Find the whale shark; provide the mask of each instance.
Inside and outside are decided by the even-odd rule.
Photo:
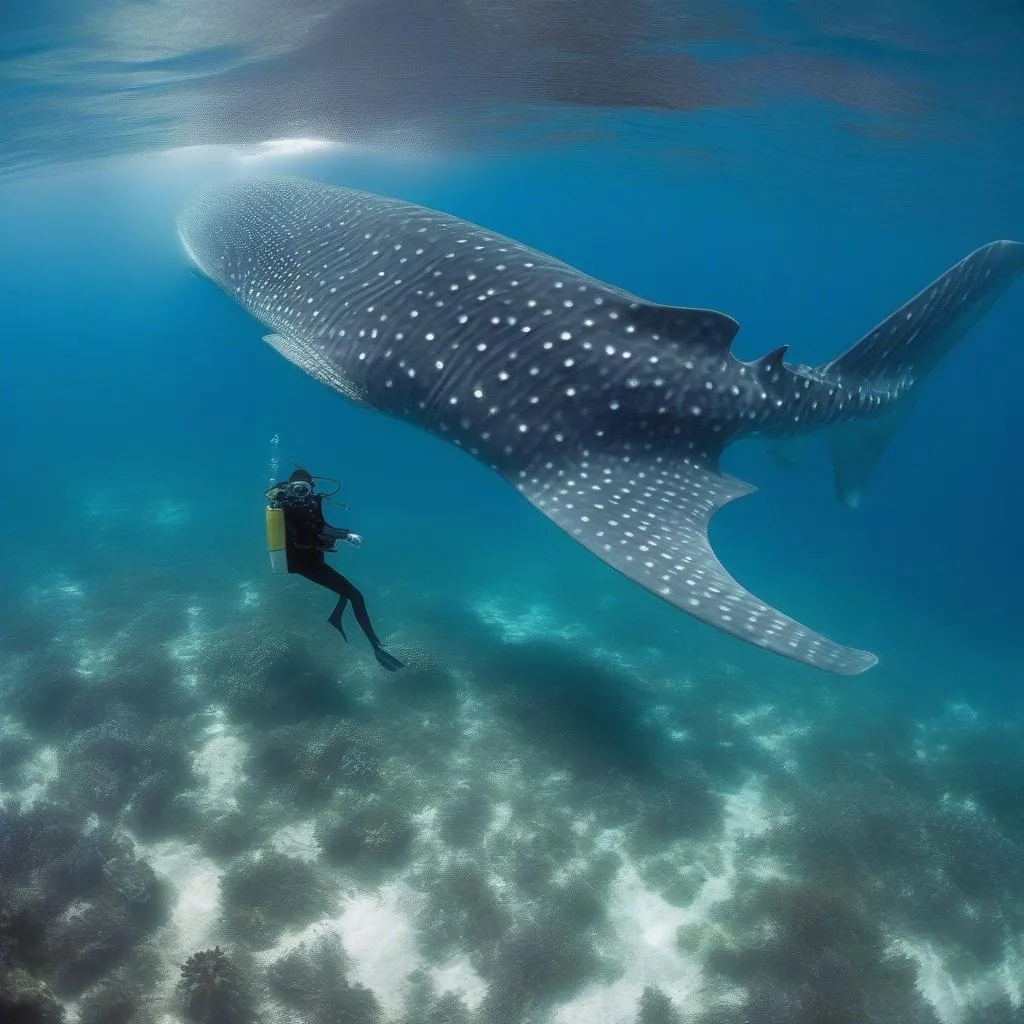
[[[890,437],[914,401],[920,383],[1024,269],[1024,244],[997,240],[972,252],[836,358],[817,366],[786,362],[787,345],[747,362],[731,354],[739,323],[715,310],[653,304],[507,237],[442,212],[388,197],[284,175],[215,185],[196,196],[177,218],[179,240],[195,267],[271,331],[265,340],[284,357],[346,398],[442,437],[497,472],[536,508],[604,562],[673,606],[739,639],[804,664],[841,675],[859,674],[878,662],[874,654],[838,643],[756,598],[729,574],[710,545],[708,526],[717,510],[756,489],[719,468],[728,445],[748,437],[777,442],[818,431],[829,437],[838,496],[853,507]]]

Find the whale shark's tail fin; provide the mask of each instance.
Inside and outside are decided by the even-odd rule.
[[[917,386],[988,310],[1024,268],[1024,244],[1011,241],[995,241],[974,251],[893,313],[848,350],[816,371],[823,378],[854,387],[862,386],[902,398],[883,416],[840,425],[830,432],[837,491],[842,501],[852,508],[858,505],[862,489],[891,437],[913,402]]]

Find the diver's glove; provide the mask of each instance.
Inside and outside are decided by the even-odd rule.
[[[359,547],[362,543],[362,537],[356,533],[349,533],[344,539],[346,543],[350,544],[354,547]]]

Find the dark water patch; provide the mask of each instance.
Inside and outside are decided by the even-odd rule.
[[[155,1024],[161,1014],[154,1005],[153,994],[159,984],[163,966],[158,952],[150,946],[143,946],[132,953],[124,964],[113,971],[98,984],[89,989],[78,1003],[79,1024]]]
[[[240,722],[261,726],[350,717],[358,712],[358,703],[339,683],[339,671],[331,670],[310,651],[305,639],[295,634],[265,631],[254,628],[222,634],[203,665],[206,697],[225,707],[230,717]]]
[[[925,779],[914,767],[915,728],[913,720],[899,715],[888,701],[867,688],[855,697],[851,694],[839,695],[828,701],[820,701],[807,712],[813,727],[798,745],[802,779],[815,779],[820,786],[844,784],[871,774],[898,773],[902,783],[909,785],[921,784]]]
[[[338,686],[336,676],[301,646],[296,644],[275,657],[267,664],[260,680],[268,695],[288,718],[298,718],[351,715],[355,708],[355,701]]]
[[[168,718],[184,718],[199,711],[201,706],[198,696],[181,685],[177,667],[158,652],[141,659],[124,655],[87,672],[80,671],[59,651],[41,651],[25,660],[13,673],[3,696],[3,705],[34,734],[47,741],[58,742],[67,738],[70,733],[103,725],[113,717],[131,716],[136,728],[148,729]]]
[[[644,707],[628,680],[573,649],[541,641],[531,643],[508,645],[502,650],[497,676],[488,683],[502,714],[516,726],[524,738],[554,760],[560,760],[578,774],[616,770],[646,779],[658,774],[649,749],[655,738],[644,724]]]
[[[606,858],[597,858],[595,862],[564,881],[559,881],[550,888],[541,902],[541,907],[545,913],[579,932],[589,932],[600,927],[605,921],[609,885],[618,866],[618,859],[611,854]]]
[[[588,980],[598,976],[601,964],[588,935],[551,914],[530,922],[512,926],[491,949],[470,954],[475,966],[488,983],[488,990],[479,1010],[480,1016],[494,1023],[519,1020],[525,1012],[538,1010],[570,997]]]
[[[215,860],[221,860],[233,858],[260,844],[261,839],[269,838],[268,832],[264,829],[263,824],[256,816],[241,809],[233,809],[204,815],[198,823],[193,838],[205,854]]]
[[[940,936],[945,949],[955,951],[961,977],[996,964],[1004,956],[1006,940],[1024,927],[1024,849],[1004,836],[989,818],[954,803],[919,800],[883,778],[866,778],[858,785],[833,788],[817,794],[803,809],[799,831],[794,837],[793,854],[798,871],[839,892],[858,892],[875,917],[900,934]]]
[[[127,710],[109,716],[100,724],[90,726],[76,733],[59,751],[57,776],[53,784],[53,794],[71,804],[90,808],[101,814],[109,814],[120,810],[125,805],[147,764],[146,731],[139,718]],[[180,756],[178,751],[171,751],[171,757],[176,759]]]
[[[402,786],[410,797],[415,794],[423,801],[435,796],[439,787],[447,787],[454,760],[465,745],[464,731],[468,724],[463,717],[448,709],[427,712],[414,709],[381,710],[375,721],[374,745],[382,762],[381,770],[384,778]]]
[[[962,799],[974,799],[1001,829],[1020,843],[1024,843],[1024,730],[1018,724],[990,722],[955,731],[946,741],[942,752],[943,778],[951,793]]]
[[[619,857],[612,852],[596,853],[580,843],[568,827],[563,829],[557,819],[550,822],[540,823],[519,835],[512,833],[494,835],[489,844],[489,860],[505,882],[513,885],[517,904],[524,913],[555,912],[589,927],[603,921],[604,911],[600,903],[619,864]]]
[[[656,986],[646,986],[639,1001],[636,1019],[636,1024],[683,1024],[683,1018],[669,997]]]
[[[416,971],[410,976],[408,996],[406,1001],[407,1011],[401,1019],[401,1024],[472,1024],[476,1021],[483,1024],[468,1008],[463,1000],[454,993],[438,994],[428,975],[422,971]]]
[[[415,907],[424,955],[436,962],[442,962],[465,951],[492,947],[511,926],[513,907],[484,869],[474,861],[459,859],[442,863],[433,867],[428,874],[422,871],[414,881],[423,892],[425,897],[422,907]]]
[[[220,904],[228,934],[258,946],[270,945],[285,927],[306,925],[332,909],[336,896],[328,880],[317,866],[275,851],[258,850],[238,860],[225,871],[220,882]]]
[[[691,905],[708,878],[707,868],[701,861],[689,858],[676,852],[646,857],[639,862],[637,870],[647,890],[658,893],[665,902],[673,906],[684,907]]]
[[[172,716],[185,716],[203,709],[200,697],[181,682],[181,666],[165,656],[158,648],[141,656],[135,652],[116,656],[112,664],[102,666],[90,680],[78,688],[84,700],[118,709],[128,709],[146,721],[154,723]]]
[[[664,710],[659,720],[664,731],[674,730],[677,738],[670,744],[665,743],[665,756],[668,761],[678,760],[696,767],[713,779],[718,787],[727,789],[740,786],[751,773],[773,773],[777,768],[770,754],[757,741],[760,724],[756,717],[751,721],[751,709],[771,706],[771,720],[787,722],[786,697],[774,705],[768,687],[748,692],[745,678],[731,679],[725,687],[720,679],[702,677],[682,687],[676,681],[664,680],[662,687],[650,694],[650,699]]]
[[[924,878],[916,881],[917,899],[908,899],[902,892],[895,902],[900,919],[914,929],[941,936],[946,949],[954,953],[952,973],[963,981],[980,969],[994,966],[1004,957],[1008,940],[1024,931],[1024,847],[1007,841],[990,822],[958,809],[934,813],[926,823],[933,850]]]
[[[257,836],[259,840],[244,849],[251,849],[272,844],[275,833],[281,828],[294,825],[296,821],[296,808],[285,791],[267,789],[247,777],[241,781],[235,791],[236,806],[225,812],[215,812],[210,821],[214,834],[221,832],[228,822],[232,820],[234,811],[240,812],[246,819],[244,830],[247,834]]]
[[[495,634],[494,627],[481,619],[471,600],[451,600],[450,575],[440,581],[437,591],[426,600],[415,590],[407,598],[418,634],[426,639],[424,643],[433,664],[442,665],[450,672],[460,672],[483,680],[500,673],[502,661],[509,646],[501,637]]]
[[[378,799],[371,798],[354,805],[327,812],[318,819],[315,829],[315,835],[327,859],[367,881],[379,881],[409,861],[417,833],[415,823],[394,804]]]
[[[64,855],[76,845],[80,835],[83,818],[72,815],[54,806],[38,805],[23,812],[7,807],[0,808],[0,877],[6,887],[25,881],[37,868],[49,865]]]
[[[348,980],[348,963],[341,941],[335,936],[328,935],[295,948],[270,965],[267,972],[268,986],[273,997],[298,1014],[303,1024],[381,1024],[384,1018],[376,998],[369,989]]]
[[[22,606],[20,601],[9,599],[0,601],[0,649],[15,655],[37,653],[46,650],[53,642],[60,632],[60,621],[58,617],[42,613],[34,608],[30,611]]]
[[[192,842],[203,824],[204,812],[200,793],[182,787],[191,784],[191,775],[171,769],[157,771],[147,775],[140,781],[122,817],[122,821],[142,842],[178,838]]]
[[[712,790],[712,780],[696,764],[686,764],[665,780],[664,788],[652,787],[636,795],[635,803],[637,814],[629,826],[627,843],[632,851],[640,855],[660,851],[666,844],[704,832],[718,822],[720,815],[720,802]]]
[[[33,971],[63,995],[77,995],[119,965],[167,916],[165,895],[148,863],[135,857],[131,842],[102,824],[83,832],[79,819],[53,806],[24,812],[3,811],[2,844],[0,851],[0,938],[6,962]]]
[[[324,725],[293,724],[252,732],[250,740],[250,752],[246,762],[246,771],[259,792],[273,792],[305,809],[320,807],[338,787],[366,791],[376,788],[382,774],[378,738],[366,727],[347,721],[330,721]]]
[[[97,981],[136,949],[139,939],[150,932],[167,917],[164,896],[149,864],[124,858],[121,863],[105,866],[112,881],[94,897],[92,905],[80,912],[77,907],[65,908],[60,927],[48,928],[46,947],[47,959],[57,967],[51,967],[57,990],[75,994]]]
[[[47,985],[20,967],[0,963],[0,1019],[7,1024],[64,1024],[65,1018],[63,1006]]]
[[[131,951],[133,935],[124,926],[119,908],[105,904],[69,908],[65,918],[53,923],[47,930],[44,953],[56,991],[66,995],[76,995],[100,979]]]
[[[382,678],[375,686],[374,703],[381,708],[394,709],[404,714],[455,715],[458,706],[459,688],[450,667],[446,666],[437,659],[439,655],[421,654],[414,651],[408,657],[408,664],[401,672]],[[422,624],[416,624],[422,630]]]
[[[594,811],[603,827],[632,827],[639,848],[644,849],[686,835],[695,835],[715,825],[720,814],[709,776],[670,739],[663,719],[652,713],[655,697],[641,681],[613,670],[574,649],[541,642],[509,646],[493,659],[487,685],[488,711],[507,738],[515,760],[508,761],[536,779],[530,788],[539,799]],[[546,790],[547,780],[565,773],[566,782],[561,793]]]
[[[149,797],[148,808],[142,804],[132,808],[129,817],[150,833],[158,834],[166,823],[162,819],[177,793],[195,782],[187,752],[188,729],[180,723],[172,721],[152,729],[134,712],[122,708],[111,711],[103,724],[89,727],[75,734],[59,753],[57,775],[50,787],[52,797],[73,806],[80,806],[105,816],[114,816],[134,798]]]
[[[618,870],[619,858],[613,853],[581,856],[586,848],[572,828],[572,817],[550,806],[545,813],[512,815],[506,820],[492,816],[469,857],[457,857],[438,852],[435,859],[419,861],[408,881],[423,897],[413,909],[425,956],[438,964],[468,954],[476,970],[489,985],[489,994],[474,1018],[482,1021],[519,1020],[524,1014],[539,1013],[573,992],[603,968],[593,943],[605,925],[608,890]],[[463,1007],[455,1005],[452,1012],[461,1020]]]
[[[492,798],[478,787],[463,782],[458,784],[439,809],[437,821],[438,837],[448,845],[457,849],[464,849],[478,843],[491,816],[492,806]]]
[[[535,902],[543,897],[553,884],[553,879],[559,868],[560,860],[540,842],[534,843],[532,835],[506,842],[494,868],[499,871],[503,881],[513,886],[517,902]]]
[[[41,654],[11,673],[10,680],[3,692],[3,704],[5,709],[35,734],[44,739],[52,739],[63,735],[68,727],[67,716],[79,698],[82,678],[64,658]],[[96,712],[90,712],[90,724],[96,723]]]
[[[521,788],[537,801],[536,813],[517,805],[516,812],[522,820],[545,818],[551,807],[580,808],[596,815],[601,827],[632,828],[637,851],[644,853],[681,837],[698,835],[717,824],[721,814],[710,776],[683,745],[672,740],[664,716],[653,713],[667,700],[665,692],[653,692],[645,682],[612,669],[578,649],[543,642],[497,647],[479,669],[476,696],[484,701],[478,714],[486,740],[480,741],[478,754],[499,774],[504,771],[521,776]],[[738,761],[732,750],[720,760]]]
[[[706,963],[709,971],[745,988],[749,994],[745,1010],[749,1020],[774,1024],[783,1020],[799,1024],[889,1024],[894,1020],[928,1024],[938,1024],[916,990],[916,969],[910,961],[889,955],[885,937],[876,918],[867,911],[855,892],[804,881],[768,883],[747,894],[725,916],[732,943],[710,950]]]
[[[21,770],[36,752],[36,744],[28,734],[6,727],[0,735],[0,784],[11,787],[21,781]]]

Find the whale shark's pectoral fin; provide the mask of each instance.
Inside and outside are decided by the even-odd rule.
[[[519,491],[537,508],[599,558],[672,605],[725,632],[796,661],[838,674],[855,675],[877,663],[875,655],[840,645],[798,623],[756,598],[729,575],[714,553],[708,535],[709,522],[717,509],[755,490],[751,485],[688,459],[641,460],[635,456],[609,452],[571,465],[542,461],[515,482]]]
[[[303,340],[291,338],[281,334],[269,334],[262,339],[282,356],[323,384],[357,403],[369,406],[364,389],[342,373],[312,344]]]

